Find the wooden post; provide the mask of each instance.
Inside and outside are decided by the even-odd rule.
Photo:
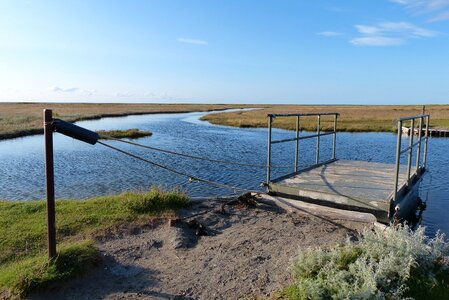
[[[54,180],[54,172],[53,149],[53,125],[52,110],[44,109],[43,113],[44,121],[45,152],[45,160],[46,182],[46,196],[47,218],[48,242],[48,256],[50,260],[56,257],[56,237],[55,214],[55,203]]]

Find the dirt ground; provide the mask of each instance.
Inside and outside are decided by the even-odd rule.
[[[104,258],[103,263],[94,270],[83,277],[50,288],[45,294],[33,295],[31,299],[242,299],[269,298],[291,281],[289,269],[291,259],[297,254],[299,248],[314,247],[330,247],[352,237],[367,224],[362,222],[332,220],[325,217],[319,217],[297,209],[286,209],[272,202],[258,200],[256,207],[235,203],[223,206],[224,200],[195,202],[192,207],[179,213],[180,219],[197,214],[192,217],[171,222],[163,221],[150,225],[133,229],[121,234],[113,233],[105,235],[97,244]]]

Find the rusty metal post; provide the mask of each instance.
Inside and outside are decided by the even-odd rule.
[[[425,142],[424,146],[423,161],[423,167],[426,168],[427,160],[428,141],[429,137],[429,133],[430,119],[430,115],[427,115],[426,120],[426,125]]]
[[[416,173],[418,174],[420,166],[421,151],[422,133],[423,117],[420,117],[419,120],[420,120],[419,123],[418,142],[417,154],[416,161]]]
[[[395,174],[394,183],[393,198],[393,202],[396,203],[398,196],[399,175],[400,165],[401,145],[402,124],[401,120],[398,121],[397,130],[397,144],[396,153]]]
[[[52,110],[44,109],[43,113],[44,121],[45,152],[45,160],[46,182],[46,196],[47,218],[48,240],[48,256],[50,260],[56,257],[56,237],[55,214],[55,202],[54,179],[54,172],[53,149],[53,125]]]
[[[337,122],[338,114],[335,114],[334,119],[333,137],[332,150],[332,159],[336,159],[336,146],[337,128]]]
[[[411,174],[411,168],[413,152],[413,143],[414,137],[415,119],[411,119],[410,133],[409,140],[408,156],[407,171],[407,185],[409,185],[409,181]]]
[[[298,171],[298,167],[299,161],[298,162],[299,148],[299,132],[300,122],[300,118],[298,115],[296,118],[296,134],[295,139],[296,137],[295,154],[295,161],[294,172],[296,172]]]
[[[271,169],[271,146],[272,122],[272,117],[270,114],[268,117],[268,140],[267,159],[267,183],[266,181],[267,187],[270,183]]]
[[[320,163],[319,162],[320,150],[320,115],[318,115],[317,118],[317,132],[316,149],[316,164]]]

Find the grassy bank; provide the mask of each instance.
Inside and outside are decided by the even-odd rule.
[[[418,115],[422,113],[422,106],[315,106],[293,105],[277,105],[258,110],[211,114],[202,117],[202,119],[218,125],[224,125],[240,127],[267,127],[267,113],[305,113],[328,112],[336,112],[340,113],[337,130],[341,131],[358,132],[391,132],[396,130],[396,120],[401,117]],[[449,128],[449,105],[430,105],[426,107],[426,113],[431,113],[431,125],[445,128]],[[273,126],[279,128],[294,130],[297,122],[292,118],[278,118],[273,121]],[[301,129],[312,131],[316,130],[316,117],[303,117],[301,120]],[[322,128],[329,130],[333,128],[333,117],[323,117],[321,121]]]
[[[56,202],[56,210],[58,250],[58,257],[54,262],[48,263],[46,257],[46,236],[47,232],[46,221],[46,207],[44,201],[12,202],[0,201],[0,295],[10,293],[22,296],[33,290],[44,287],[52,282],[65,279],[79,274],[98,262],[99,257],[92,241],[96,237],[115,230],[121,225],[134,226],[150,222],[157,216],[174,214],[175,210],[189,205],[187,195],[177,191],[164,192],[154,188],[148,192],[140,193],[123,193],[118,195],[92,198],[85,200],[61,200]]]
[[[218,110],[233,108],[250,107],[247,105],[224,105],[216,104],[212,105],[190,104],[69,104],[37,103],[0,103],[0,139],[4,139],[42,133],[42,111],[44,108],[53,109],[54,117],[60,118],[70,122],[107,117],[156,113],[173,113]]]
[[[443,235],[438,235],[433,239],[427,239],[424,233],[424,227],[412,232],[406,227],[387,230],[366,231],[358,243],[349,242],[345,245],[328,250],[318,249],[310,249],[301,251],[290,268],[295,281],[280,293],[278,299],[288,299],[292,300],[307,299],[428,299],[449,299],[449,243],[445,242]]]
[[[214,124],[241,127],[266,127],[267,121],[265,116],[269,113],[300,113],[323,112],[337,112],[341,114],[338,126],[339,131],[363,132],[376,131],[390,132],[395,130],[395,120],[400,117],[421,114],[422,106],[321,106],[299,105],[223,105],[215,104],[211,105],[189,104],[56,104],[34,103],[0,103],[0,140],[10,138],[42,133],[42,108],[54,109],[54,116],[70,122],[107,117],[156,113],[172,113],[219,110],[234,108],[263,108],[259,110],[212,114],[207,115],[201,118]],[[433,126],[449,128],[449,105],[427,105],[426,112],[432,115],[431,122]],[[286,118],[279,118],[274,121],[275,128],[294,129],[295,124],[294,120]],[[301,125],[302,129],[309,130],[316,130],[316,121],[310,118],[303,118]],[[332,129],[332,121],[328,118],[322,118],[323,129]]]
[[[133,129],[121,130],[103,130],[95,131],[101,136],[103,136],[115,138],[124,138],[133,139],[150,136],[152,135],[152,132],[148,131],[140,130],[136,128],[131,128]]]

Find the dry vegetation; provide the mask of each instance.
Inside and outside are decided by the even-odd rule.
[[[363,132],[368,132],[372,131],[381,132],[390,132],[396,129],[396,120],[401,117],[417,115],[422,114],[422,106],[318,106],[296,105],[277,105],[259,110],[224,113],[212,114],[207,115],[201,118],[215,124],[226,125],[240,127],[267,127],[267,113],[303,113],[326,112],[336,112],[340,113],[338,124],[338,131]],[[426,107],[426,113],[431,113],[431,125],[445,128],[449,128],[449,105],[431,105]],[[286,129],[295,129],[295,120],[291,118],[278,118],[273,121],[273,126]],[[301,118],[301,128],[307,130],[316,130],[316,117]],[[332,117],[321,117],[322,128],[327,129],[331,129],[333,125]]]
[[[175,104],[60,104],[38,103],[0,103],[0,139],[4,139],[42,133],[42,111],[44,108],[53,109],[54,117],[60,118],[70,122],[89,119],[94,119],[104,117],[131,115],[151,113],[168,113],[217,110],[232,108],[249,107],[246,105],[219,105]]]
[[[153,113],[169,113],[218,110],[233,108],[249,108],[253,107],[264,108],[259,110],[224,113],[206,115],[202,118],[214,124],[242,127],[266,127],[267,122],[266,117],[267,113],[299,113],[322,112],[340,112],[338,131],[366,132],[371,131],[383,131],[387,132],[395,130],[396,118],[420,114],[422,110],[422,106],[319,106],[297,105],[262,105],[182,104],[63,104],[29,103],[2,103],[0,107],[0,139],[4,139],[40,133],[42,132],[42,109],[47,108],[53,109],[55,117],[72,122],[82,120],[106,117]],[[449,105],[430,105],[426,107],[426,112],[431,114],[431,124],[438,127],[449,128]],[[288,129],[294,129],[295,125],[294,120],[287,118],[279,118],[274,121],[273,126]],[[301,129],[316,130],[316,119],[308,118],[303,118],[301,122]],[[322,127],[329,130],[332,126],[331,118],[322,118]]]
[[[139,130],[138,128],[131,128],[133,129],[121,130],[103,130],[95,131],[103,138],[124,138],[133,139],[150,136],[152,135],[152,132],[143,130]]]

